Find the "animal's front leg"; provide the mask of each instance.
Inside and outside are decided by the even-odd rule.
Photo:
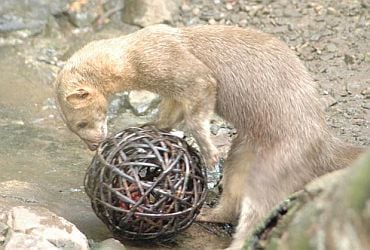
[[[157,128],[162,129],[169,130],[173,128],[178,124],[184,119],[184,114],[183,107],[182,103],[172,98],[167,98],[163,97],[161,102],[159,106],[159,113],[156,120],[153,123]]]
[[[183,106],[181,102],[174,100],[176,99],[166,97],[162,97],[162,99],[158,109],[158,113],[155,119],[154,120],[144,124],[143,126],[154,126],[158,128],[158,129],[165,130],[169,131],[174,128],[181,122],[183,121],[184,117],[184,115]]]
[[[206,159],[207,167],[210,168],[214,167],[214,165],[218,160],[218,151],[211,141],[210,134],[210,128],[209,130],[211,116],[214,112],[216,99],[216,91],[212,88],[208,88],[203,91],[199,92],[201,93],[198,98],[196,97],[192,100],[185,104],[184,116],[185,120],[187,126],[199,145],[204,158]]]

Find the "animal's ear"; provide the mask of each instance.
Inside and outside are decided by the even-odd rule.
[[[95,92],[91,89],[80,88],[70,93],[66,96],[66,100],[72,107],[77,108],[81,108],[85,107],[90,104],[93,100],[93,96]]]

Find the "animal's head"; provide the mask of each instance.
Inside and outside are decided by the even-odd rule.
[[[128,86],[131,81],[129,80],[133,72],[130,68],[130,64],[123,60],[126,43],[124,38],[118,38],[116,39],[111,39],[95,41],[88,44],[72,56],[67,62],[56,78],[55,87],[58,102],[61,110],[62,116],[68,127],[84,141],[85,141],[91,150],[95,150],[100,142],[107,136],[107,108],[108,104],[107,99],[111,94],[122,90],[122,83]]]
[[[80,137],[88,146],[90,150],[95,150],[99,144],[107,135],[107,99],[103,92],[96,83],[97,80],[94,73],[85,71],[80,67],[76,68],[67,66],[58,75],[56,81],[56,91],[57,99],[62,116],[69,129]]]

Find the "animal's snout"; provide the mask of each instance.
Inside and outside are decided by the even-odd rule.
[[[89,150],[94,151],[97,149],[100,143],[101,142],[95,141],[84,140],[84,141],[87,145],[89,149]]]

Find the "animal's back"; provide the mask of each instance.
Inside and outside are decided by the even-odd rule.
[[[245,131],[251,137],[263,137],[271,140],[292,136],[285,133],[302,133],[302,130],[307,130],[309,125],[319,129],[324,122],[319,102],[317,91],[305,68],[293,52],[282,42],[270,35],[251,29],[243,29],[235,27],[215,26],[200,26],[181,29],[181,39],[195,56],[209,67],[213,72],[218,81],[218,98],[216,111],[223,117],[235,125],[240,133]]]

